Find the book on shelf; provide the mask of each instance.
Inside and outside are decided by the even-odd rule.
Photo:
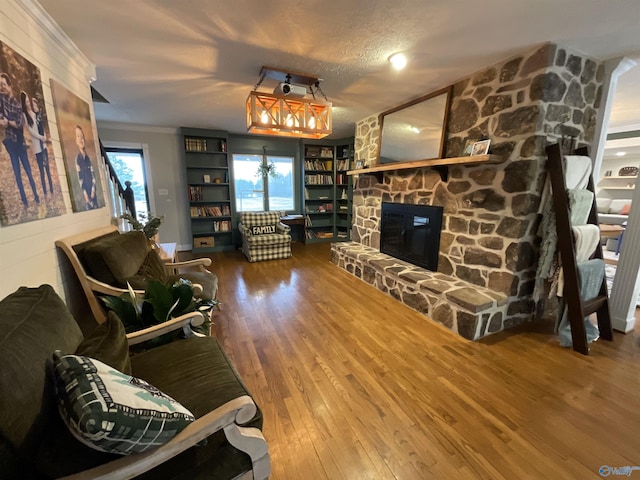
[[[215,221],[214,224],[214,231],[217,232],[227,232],[231,231],[231,221],[227,220],[223,220],[225,221]]]
[[[320,157],[323,158],[333,158],[333,148],[331,147],[322,147],[320,150]]]
[[[349,159],[342,159],[337,161],[336,168],[339,171],[344,171],[349,170]]]
[[[333,185],[333,178],[331,175],[319,174],[305,174],[305,184],[310,185]]]
[[[215,217],[230,216],[230,210],[229,205],[209,205],[205,206],[192,206],[190,209],[191,217],[195,218],[200,217]]]
[[[202,190],[200,186],[190,185],[188,191],[189,196],[189,200],[193,202],[196,201],[202,201]]]
[[[199,138],[187,137],[184,139],[185,143],[185,150],[189,152],[200,152],[207,151],[207,141],[203,138]]]
[[[305,170],[310,171],[332,171],[333,165],[333,160],[321,160],[315,159],[317,160],[306,159],[304,163]]]

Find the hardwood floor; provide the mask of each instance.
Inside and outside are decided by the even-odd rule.
[[[302,245],[294,242],[292,259],[249,264],[239,251],[213,255],[213,269],[219,276],[223,311],[216,321],[215,331],[264,413],[264,432],[271,452],[273,479],[578,479],[601,478],[598,468],[640,465],[640,362],[638,333],[616,334],[613,342],[597,341],[588,357],[558,346],[550,322],[504,332],[479,342],[468,342],[334,266],[329,260],[329,244]]]

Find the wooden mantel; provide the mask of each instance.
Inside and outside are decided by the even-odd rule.
[[[429,167],[437,169],[442,177],[443,181],[447,181],[448,175],[448,166],[454,165],[475,164],[485,163],[490,164],[500,163],[504,161],[504,157],[498,155],[489,154],[485,155],[479,155],[448,158],[440,158],[416,161],[387,163],[368,168],[347,171],[347,175],[370,174],[374,174],[381,182],[384,171],[391,171]]]

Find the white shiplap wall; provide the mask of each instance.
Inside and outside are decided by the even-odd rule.
[[[62,277],[59,265],[61,258],[54,245],[55,240],[75,233],[109,224],[111,215],[108,207],[92,211],[77,213],[72,212],[66,176],[53,106],[50,83],[52,77],[90,104],[94,118],[89,85],[90,78],[95,75],[95,68],[50,18],[35,0],[1,0],[0,5],[0,40],[9,46],[40,69],[56,165],[68,212],[62,216],[10,226],[0,226],[0,299],[14,291],[20,286],[37,286],[44,283],[51,284],[60,295],[64,297],[64,285],[66,280]],[[94,119],[94,137],[98,138]]]

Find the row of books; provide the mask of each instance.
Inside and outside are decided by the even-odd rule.
[[[339,173],[337,174],[336,175],[336,183],[340,185],[346,185],[348,182],[349,176],[343,173]]]
[[[310,171],[308,170],[331,171],[333,167],[333,160],[313,160],[305,159],[305,170]]]
[[[344,171],[349,170],[349,159],[343,159],[337,161],[336,168],[338,171]]]
[[[319,157],[322,158],[333,158],[333,147],[311,146],[307,146],[305,150],[305,157],[310,157],[315,158]]]
[[[188,192],[189,196],[189,201],[193,202],[196,201],[202,201],[202,190],[200,186],[196,186],[190,185],[189,188]]]
[[[226,216],[230,216],[230,209],[229,205],[221,205],[219,206],[206,206],[190,207],[191,217],[205,217]]]
[[[215,233],[216,232],[227,232],[232,230],[232,222],[229,220],[225,220],[223,221],[214,221],[213,224]]]
[[[217,145],[215,145],[216,141],[211,139],[201,138],[185,137],[185,150],[188,152],[199,152],[216,151],[216,146],[218,151],[223,152],[227,152],[227,147],[225,139],[217,141]]]
[[[305,175],[305,184],[312,185],[333,185],[333,178],[331,175],[315,174],[310,175]]]

